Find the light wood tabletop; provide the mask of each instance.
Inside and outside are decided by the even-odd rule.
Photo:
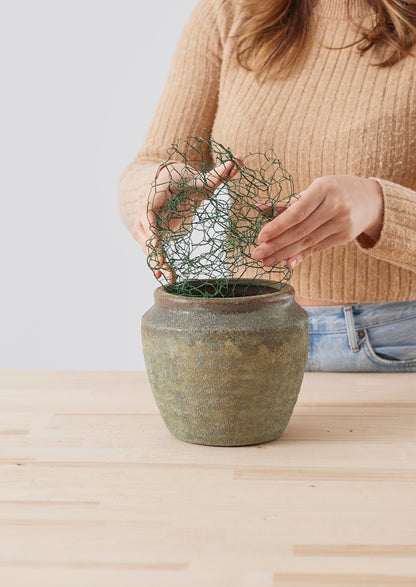
[[[90,587],[313,586],[416,586],[416,374],[354,374],[306,373],[295,409],[285,433],[275,442],[243,447],[214,447],[189,444],[173,437],[165,426],[153,398],[145,373],[95,372],[0,372],[0,586],[5,587]]]

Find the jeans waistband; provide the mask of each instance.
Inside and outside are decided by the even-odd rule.
[[[372,303],[363,303],[347,305],[325,306],[308,306],[304,307],[309,316],[309,333],[327,333],[346,332],[352,334],[352,330],[384,325],[407,319],[416,317],[416,300],[411,301]]]

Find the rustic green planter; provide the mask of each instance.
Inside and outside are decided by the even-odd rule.
[[[154,293],[155,303],[142,317],[142,339],[145,362],[152,391],[167,428],[177,438],[191,443],[222,446],[233,446],[263,443],[278,438],[286,428],[296,403],[302,381],[308,353],[308,313],[295,302],[293,288],[287,285],[279,291],[279,285],[269,281],[263,293],[256,295],[256,287],[251,288],[252,295],[229,298],[199,298],[174,295],[159,287]],[[243,291],[249,282],[242,280],[238,286]]]

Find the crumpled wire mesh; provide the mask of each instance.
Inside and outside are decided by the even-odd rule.
[[[169,156],[160,166],[149,198],[147,210],[152,236],[146,243],[149,251],[147,262],[156,277],[166,290],[174,294],[196,297],[233,297],[262,292],[267,286],[267,280],[271,280],[282,288],[290,279],[292,271],[283,261],[269,268],[252,258],[251,253],[256,248],[258,235],[264,224],[283,211],[293,198],[297,199],[292,177],[284,168],[272,148],[263,153],[249,153],[244,157],[242,166],[231,151],[210,137],[206,139],[197,136],[179,140],[168,149]],[[231,161],[240,167],[239,172],[235,177],[221,178],[222,184],[214,190],[212,182],[205,175],[219,165]],[[167,169],[169,179],[161,184],[158,175],[163,168]]]

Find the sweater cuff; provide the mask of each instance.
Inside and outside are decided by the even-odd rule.
[[[379,259],[416,271],[416,192],[408,188],[380,178],[373,177],[369,178],[378,182],[382,189],[384,204],[384,213],[382,229],[377,242],[364,233],[360,234],[355,240],[356,245],[362,252]]]

